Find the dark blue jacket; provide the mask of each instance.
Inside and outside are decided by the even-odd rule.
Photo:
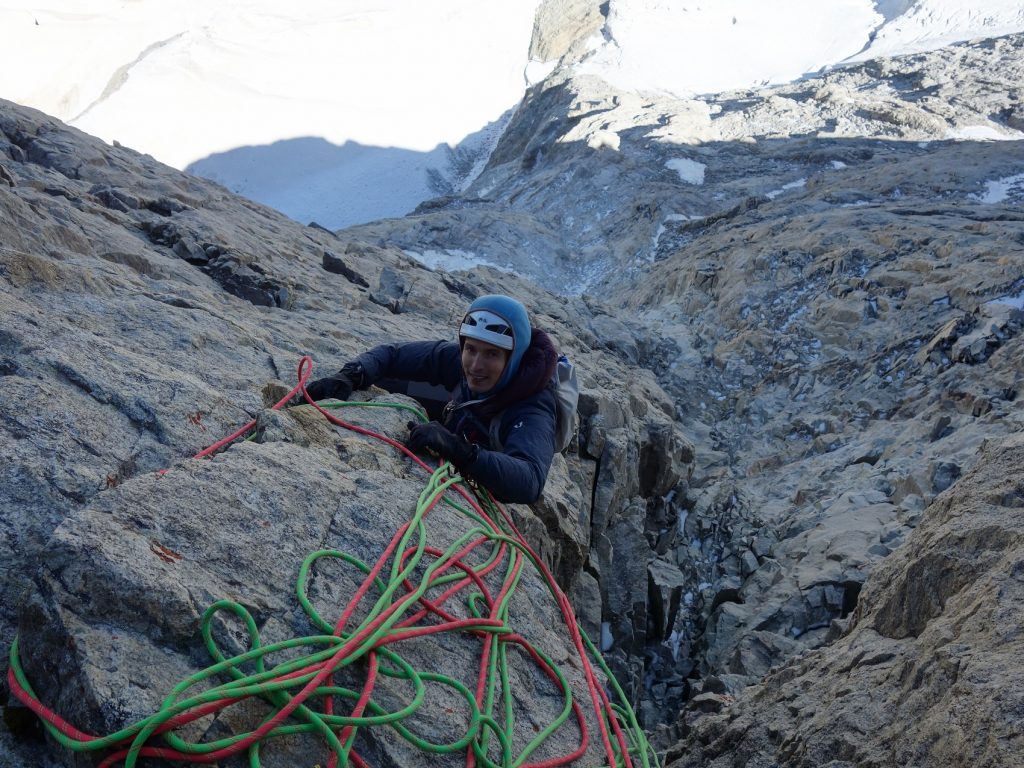
[[[489,490],[499,501],[530,504],[536,501],[541,495],[555,450],[556,401],[552,386],[547,386],[540,391],[508,405],[502,413],[499,432],[501,447],[492,446],[489,437],[490,419],[475,413],[473,406],[454,409],[445,421],[445,427],[480,446],[474,461],[460,469]],[[364,386],[389,378],[440,385],[450,392],[456,405],[467,400],[470,394],[463,376],[459,343],[446,341],[425,341],[382,345],[367,351],[356,359],[364,371]]]

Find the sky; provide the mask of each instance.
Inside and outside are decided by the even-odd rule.
[[[430,168],[444,187],[449,148],[461,143],[490,148],[528,85],[548,73],[555,62],[530,62],[528,52],[537,0],[259,0],[0,0],[0,97],[36,108],[109,142],[117,141],[174,167],[205,176],[301,221],[335,229],[370,220],[404,215],[442,189],[427,178]],[[599,76],[621,90],[666,92],[683,97],[788,82],[832,67],[880,56],[929,50],[957,41],[1024,31],[1024,1],[998,0],[609,0],[606,28],[590,40],[592,55],[577,69]],[[692,181],[703,169],[679,167],[680,177]]]

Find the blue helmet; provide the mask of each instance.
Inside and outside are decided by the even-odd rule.
[[[480,297],[473,301],[461,323],[459,333],[460,341],[466,337],[477,339],[510,351],[510,355],[502,376],[492,391],[498,391],[508,384],[517,372],[521,360],[530,344],[532,331],[527,312],[522,303],[508,296],[491,294]]]

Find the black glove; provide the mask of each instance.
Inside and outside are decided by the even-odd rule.
[[[306,385],[306,391],[312,400],[317,401],[329,398],[344,400],[348,399],[354,390],[362,388],[364,376],[362,367],[357,363],[347,363],[337,374],[312,381]],[[295,397],[298,403],[306,402],[300,393]]]
[[[415,453],[427,451],[446,459],[458,467],[463,467],[473,462],[476,458],[478,446],[452,433],[437,421],[432,421],[426,424],[415,422],[408,422],[410,433],[405,446]]]

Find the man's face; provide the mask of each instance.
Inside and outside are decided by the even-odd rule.
[[[510,355],[509,351],[489,343],[466,337],[463,341],[461,360],[464,373],[470,389],[474,394],[483,394],[494,388],[500,379]]]

